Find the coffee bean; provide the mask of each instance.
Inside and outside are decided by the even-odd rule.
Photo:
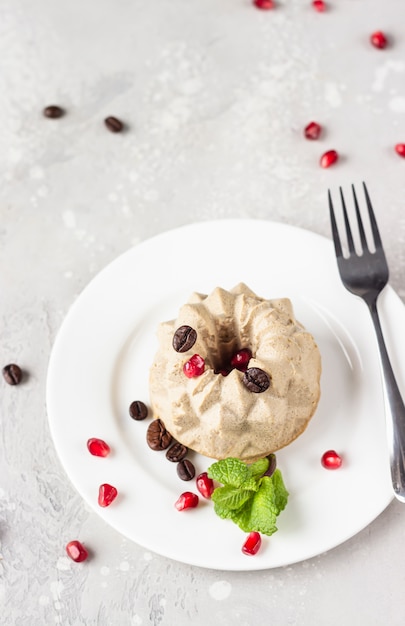
[[[2,369],[3,376],[6,382],[10,385],[16,385],[20,383],[22,379],[22,370],[18,365],[14,364],[8,364]]]
[[[104,120],[105,126],[106,124],[107,129],[114,133],[117,133],[122,131],[124,127],[123,123],[118,119],[116,117],[110,116]]]
[[[164,423],[159,419],[154,419],[151,423],[148,428],[147,433],[147,442],[150,448],[157,451],[162,451],[169,447],[172,441],[172,437],[170,433],[166,430]]]
[[[194,466],[190,460],[184,459],[177,464],[177,472],[180,479],[184,481],[188,481],[194,478],[195,474],[195,470]]]
[[[182,353],[187,351],[195,344],[197,337],[197,333],[194,329],[187,325],[183,325],[176,330],[174,334],[172,343],[173,347],[177,352]]]
[[[277,467],[277,463],[276,456],[273,452],[267,456],[267,457],[269,461],[269,466],[267,470],[264,474],[264,476],[268,476],[271,477],[274,473]]]
[[[169,449],[166,454],[167,459],[172,462],[179,462],[183,460],[186,456],[188,452],[188,448],[179,442],[175,442]]]
[[[260,393],[266,391],[270,385],[270,378],[266,372],[261,369],[256,367],[252,367],[247,369],[243,377],[243,382],[247,388],[251,391],[255,393]]]
[[[60,107],[56,105],[51,105],[44,108],[43,113],[44,116],[52,119],[56,119],[62,117],[64,114],[64,110]]]
[[[129,408],[129,413],[132,419],[139,421],[144,419],[147,417],[148,413],[148,409],[146,405],[141,401],[136,401],[132,402]]]

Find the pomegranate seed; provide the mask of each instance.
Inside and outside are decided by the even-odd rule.
[[[264,10],[269,10],[274,8],[275,4],[273,0],[253,0],[253,4],[259,9]]]
[[[342,459],[340,455],[334,450],[328,450],[322,455],[321,459],[321,463],[325,469],[339,469],[342,464]]]
[[[370,35],[370,40],[372,45],[375,47],[379,49],[384,49],[387,45],[388,41],[385,35],[382,31],[376,31]]]
[[[317,140],[319,137],[322,129],[321,125],[316,122],[311,122],[305,127],[304,132],[304,134],[307,139],[313,140]]]
[[[98,504],[102,507],[106,507],[110,505],[114,500],[118,494],[117,489],[113,486],[109,484],[103,484],[99,486]]]
[[[249,533],[249,534],[245,542],[242,547],[242,552],[247,555],[256,555],[261,545],[261,536],[259,532],[253,531]]]
[[[106,442],[101,439],[97,438],[90,438],[87,442],[87,447],[90,453],[95,456],[102,457],[107,457],[110,452],[110,447]]]
[[[400,156],[404,158],[405,158],[405,144],[403,143],[398,143],[400,144],[396,144],[395,149],[396,153]]]
[[[243,348],[234,354],[231,360],[231,366],[241,371],[246,371],[250,359],[251,359],[252,355],[251,351],[247,348]]]
[[[80,562],[85,561],[88,557],[88,552],[84,546],[79,542],[79,541],[75,540],[70,542],[66,545],[66,551],[68,555],[72,560],[76,562]]]
[[[338,159],[338,153],[334,150],[329,150],[322,155],[320,160],[320,164],[322,168],[328,168],[335,163]]]
[[[204,372],[205,368],[205,361],[199,354],[195,354],[184,364],[183,369],[184,374],[189,378],[198,377]]]
[[[196,481],[196,485],[198,490],[204,498],[209,500],[214,490],[214,484],[213,480],[209,478],[207,473],[203,472],[197,477]]]
[[[199,498],[198,495],[191,492],[183,492],[179,497],[177,501],[175,502],[175,506],[178,511],[181,511],[190,508],[196,508],[199,502]]]
[[[324,12],[326,9],[326,3],[323,1],[325,0],[313,0],[312,5],[315,10],[319,12]]]

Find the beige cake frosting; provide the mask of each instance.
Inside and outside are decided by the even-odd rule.
[[[321,357],[313,336],[295,319],[290,299],[266,300],[258,296],[242,283],[228,291],[218,287],[209,295],[194,293],[188,302],[181,307],[177,319],[160,324],[158,331],[159,347],[150,372],[150,396],[155,418],[160,418],[167,429],[177,441],[202,454],[215,459],[234,457],[247,461],[261,458],[289,444],[304,431],[317,406],[320,394]],[[227,376],[217,373],[236,351],[242,348],[250,348],[252,355],[247,367],[256,367],[266,372],[271,383],[263,393],[253,393],[243,381],[244,373],[234,368]],[[179,353],[173,347],[173,334],[184,324],[197,331],[197,340],[187,352]],[[183,366],[196,353],[205,359],[205,370],[199,377],[187,378],[183,371]]]

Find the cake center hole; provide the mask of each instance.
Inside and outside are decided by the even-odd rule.
[[[221,344],[221,350],[218,355],[218,359],[215,360],[215,373],[224,375],[228,375],[235,368],[244,372],[247,370],[249,362],[252,357],[252,353],[250,349],[246,347],[241,348],[240,349],[234,341],[227,344]]]

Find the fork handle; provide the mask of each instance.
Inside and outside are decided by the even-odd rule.
[[[384,395],[386,419],[386,424],[390,457],[392,483],[395,495],[398,500],[405,503],[405,406],[398,387],[386,347],[383,335],[377,308],[377,298],[368,303],[377,337],[380,354],[380,362],[382,377]]]

